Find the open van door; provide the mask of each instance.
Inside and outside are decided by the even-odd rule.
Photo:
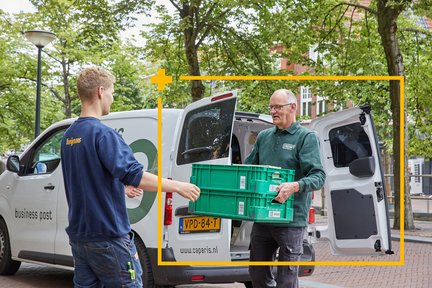
[[[376,255],[382,253],[392,254],[390,228],[385,185],[380,158],[380,152],[370,106],[362,106],[337,112],[312,120],[309,128],[316,131],[319,136],[322,163],[326,172],[325,195],[328,217],[328,226],[316,228],[316,238],[330,242],[332,253],[336,255]]]
[[[170,176],[176,180],[189,182],[192,171],[192,164],[196,162],[210,164],[230,164],[230,145],[237,97],[235,92],[227,92],[222,94],[202,99],[186,107],[181,117],[177,131],[177,139],[174,143],[174,150],[171,156],[172,162]],[[212,217],[200,217],[189,215],[188,210],[188,201],[176,194],[172,194],[173,211],[172,224],[164,227],[168,230],[166,244],[173,249],[174,258],[178,261],[230,261],[230,246],[231,220]]]

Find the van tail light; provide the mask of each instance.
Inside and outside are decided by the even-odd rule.
[[[164,217],[164,225],[171,225],[172,223],[172,197],[173,193],[171,192],[166,192],[165,200]]]
[[[204,275],[193,275],[191,278],[192,281],[204,281],[205,277]]]
[[[315,222],[315,209],[312,207],[310,207],[309,212],[309,217],[308,224],[314,224]]]

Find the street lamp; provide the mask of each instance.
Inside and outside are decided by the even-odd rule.
[[[50,32],[38,30],[30,30],[24,32],[25,37],[31,42],[38,48],[38,56],[37,79],[36,103],[35,127],[35,139],[39,135],[40,131],[40,105],[41,83],[41,56],[42,48],[49,44],[49,43],[55,39],[55,34]]]

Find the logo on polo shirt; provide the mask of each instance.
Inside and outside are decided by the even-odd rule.
[[[295,149],[295,147],[296,145],[288,143],[285,143],[282,145],[282,149],[287,150],[291,150]]]

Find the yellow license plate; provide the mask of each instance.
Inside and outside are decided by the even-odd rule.
[[[219,232],[221,224],[221,219],[216,217],[203,217],[190,217],[180,218],[179,225],[179,234],[196,233],[204,233]]]

